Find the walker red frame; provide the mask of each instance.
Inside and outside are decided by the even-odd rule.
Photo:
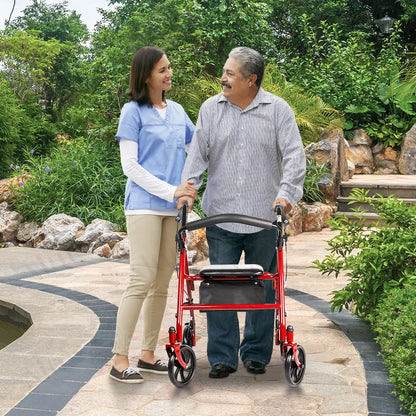
[[[195,374],[196,366],[196,358],[192,347],[196,345],[195,340],[196,328],[194,311],[231,310],[245,311],[249,310],[272,309],[276,310],[275,319],[275,344],[280,346],[281,357],[285,362],[285,376],[290,386],[296,387],[302,381],[306,366],[306,358],[304,348],[294,341],[293,327],[286,322],[284,251],[287,241],[286,227],[289,223],[280,204],[276,208],[276,219],[274,223],[258,218],[236,214],[222,214],[187,223],[187,205],[183,206],[179,212],[177,219],[181,224],[176,236],[177,245],[179,253],[177,309],[176,318],[176,327],[169,327],[169,343],[165,346],[169,358],[168,369],[169,378],[176,387],[183,387],[191,382]],[[186,242],[186,232],[225,222],[235,222],[267,229],[276,229],[277,269],[275,274],[266,272],[256,278],[260,280],[272,280],[276,295],[275,304],[194,304],[192,294],[195,289],[195,282],[204,280],[200,273],[190,274],[188,262]],[[190,320],[184,326],[183,317],[185,310],[190,312]],[[251,278],[231,276],[225,276],[227,280],[241,280]]]

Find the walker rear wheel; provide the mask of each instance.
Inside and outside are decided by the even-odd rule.
[[[305,352],[302,346],[298,345],[297,344],[298,359],[301,365],[298,367],[294,357],[294,353],[292,348],[287,352],[285,362],[285,375],[288,382],[291,387],[295,387],[300,384],[304,376],[306,364],[306,357]]]
[[[177,358],[175,352],[170,356],[168,366],[168,374],[171,381],[176,387],[183,387],[190,383],[193,378],[195,374],[196,366],[196,358],[195,354],[193,350],[189,345],[184,344],[180,346],[180,350],[181,356],[183,360],[187,365],[186,369],[182,367]]]

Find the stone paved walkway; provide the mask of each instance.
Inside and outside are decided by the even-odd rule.
[[[285,381],[283,363],[277,348],[265,375],[255,376],[247,373],[241,364],[237,372],[222,380],[208,379],[209,366],[206,355],[206,323],[204,313],[196,312],[197,344],[194,349],[197,357],[197,375],[190,385],[182,389],[174,387],[167,376],[144,373],[145,383],[138,385],[126,385],[109,379],[117,306],[127,282],[128,264],[86,254],[22,248],[0,249],[0,299],[15,304],[31,314],[34,323],[23,336],[0,352],[0,415],[15,416],[139,416],[169,414],[191,414],[195,416],[223,415],[246,416],[252,415],[321,416],[401,415],[396,399],[391,394],[391,386],[368,327],[348,312],[332,313],[328,303],[330,292],[345,286],[346,278],[323,277],[311,267],[312,261],[325,255],[326,242],[335,233],[325,230],[318,233],[305,233],[289,239],[287,297],[288,321],[295,327],[295,340],[305,347],[307,363],[305,378],[298,388],[290,388]],[[157,353],[162,358],[166,358],[165,346],[169,327],[175,324],[177,279],[173,276]],[[140,343],[141,321],[131,345],[132,365],[136,365]]]

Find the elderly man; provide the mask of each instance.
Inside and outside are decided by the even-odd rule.
[[[305,156],[301,139],[292,109],[284,100],[263,90],[261,86],[265,66],[263,57],[255,50],[245,47],[238,47],[231,51],[223,69],[222,82],[223,92],[207,100],[201,107],[193,139],[181,180],[194,181],[197,187],[202,183],[203,171],[208,170],[208,178],[201,209],[209,216],[225,213],[235,213],[253,216],[273,221],[275,217],[274,207],[280,203],[287,214],[302,195],[305,170]],[[264,373],[266,365],[270,362],[273,348],[274,320],[274,310],[247,311],[243,338],[240,343],[239,323],[236,311],[207,311],[208,338],[207,353],[211,367],[210,378],[223,378],[236,371],[238,366],[238,352],[247,371],[256,374]],[[211,264],[238,264],[243,251],[246,264],[260,264],[265,271],[276,273],[275,230],[261,230],[248,225],[227,223],[208,227],[206,231]],[[266,303],[274,303],[275,295],[270,281],[265,281]],[[178,200],[178,209],[186,198]],[[192,206],[193,202],[188,197],[188,203]]]

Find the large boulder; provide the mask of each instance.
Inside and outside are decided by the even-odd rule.
[[[116,243],[124,238],[119,235],[120,229],[118,225],[102,219],[94,219],[85,229],[84,233],[75,240],[75,244],[77,249],[82,252],[92,252],[97,249],[100,245],[109,244],[112,249]]]
[[[399,173],[407,175],[416,175],[416,124],[404,135],[401,147],[401,154],[399,160]]]
[[[375,145],[372,149],[375,167],[375,174],[385,175],[390,174],[398,174],[398,161],[400,156],[400,152],[390,147],[385,148],[381,143]]]
[[[348,146],[346,150],[347,159],[350,160],[355,167],[354,172],[356,174],[372,174],[374,171],[374,163],[372,151],[371,146],[371,140],[367,134],[361,129],[359,129],[354,131],[354,138],[352,142],[348,143]]]
[[[22,216],[18,213],[10,210],[8,202],[2,202],[0,205],[0,242],[13,242],[16,238],[20,224],[22,223]]]
[[[84,232],[85,226],[82,221],[77,218],[64,214],[56,214],[48,218],[34,237],[33,246],[36,248],[61,250],[74,251],[75,249],[75,240],[81,236]]]

